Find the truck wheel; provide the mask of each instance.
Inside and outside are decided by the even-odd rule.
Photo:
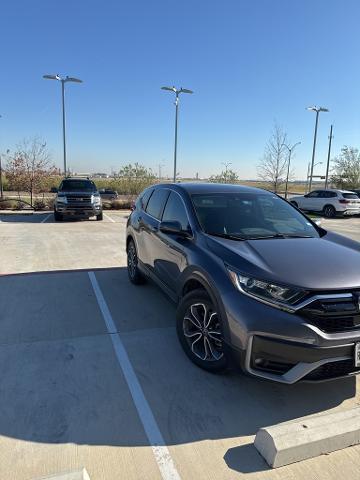
[[[55,210],[54,211],[54,217],[55,221],[61,221],[63,220],[63,216],[60,214]]]
[[[103,213],[102,212],[96,216],[96,220],[98,221],[102,221],[103,219]]]

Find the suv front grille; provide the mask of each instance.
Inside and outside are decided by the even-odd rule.
[[[325,380],[345,376],[352,374],[359,373],[360,369],[354,366],[354,359],[349,359],[345,360],[328,363],[321,366],[311,372],[305,376],[303,380]]]
[[[334,333],[343,332],[360,329],[360,320],[359,297],[355,293],[352,297],[340,299],[323,299],[315,300],[311,303],[299,311],[300,314],[306,317],[307,322],[317,327],[321,330],[327,333]]]
[[[66,195],[68,204],[75,205],[91,204],[91,195],[88,195],[84,194],[82,195]]]

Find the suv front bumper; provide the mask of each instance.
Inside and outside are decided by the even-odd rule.
[[[222,297],[228,321],[229,330],[225,339],[226,347],[236,364],[240,365],[243,370],[250,375],[286,384],[291,384],[301,381],[321,381],[333,379],[360,373],[360,368],[355,365],[355,354],[356,344],[360,342],[360,326],[356,329],[344,332],[328,333],[321,330],[302,315],[298,313],[289,313],[258,302],[236,291],[231,294]]]
[[[101,213],[102,209],[101,205],[88,205],[76,206],[69,204],[56,204],[56,211],[60,214],[64,216],[81,217],[89,218],[89,217],[98,215]]]

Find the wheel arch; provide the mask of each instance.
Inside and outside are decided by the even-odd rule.
[[[184,279],[180,284],[178,291],[178,302],[179,304],[184,296],[192,291],[199,290],[199,289],[205,292],[218,308],[221,316],[223,329],[225,343],[229,341],[230,335],[229,327],[226,313],[224,305],[222,301],[220,292],[217,289],[213,282],[209,279],[207,274],[200,271],[194,271],[188,273]]]

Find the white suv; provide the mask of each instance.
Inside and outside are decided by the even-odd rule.
[[[314,190],[308,194],[301,196],[295,196],[290,199],[290,202],[295,206],[305,211],[322,212],[325,217],[330,218],[336,216],[337,214],[342,215],[349,215],[360,214],[360,199],[354,192],[343,190]]]

